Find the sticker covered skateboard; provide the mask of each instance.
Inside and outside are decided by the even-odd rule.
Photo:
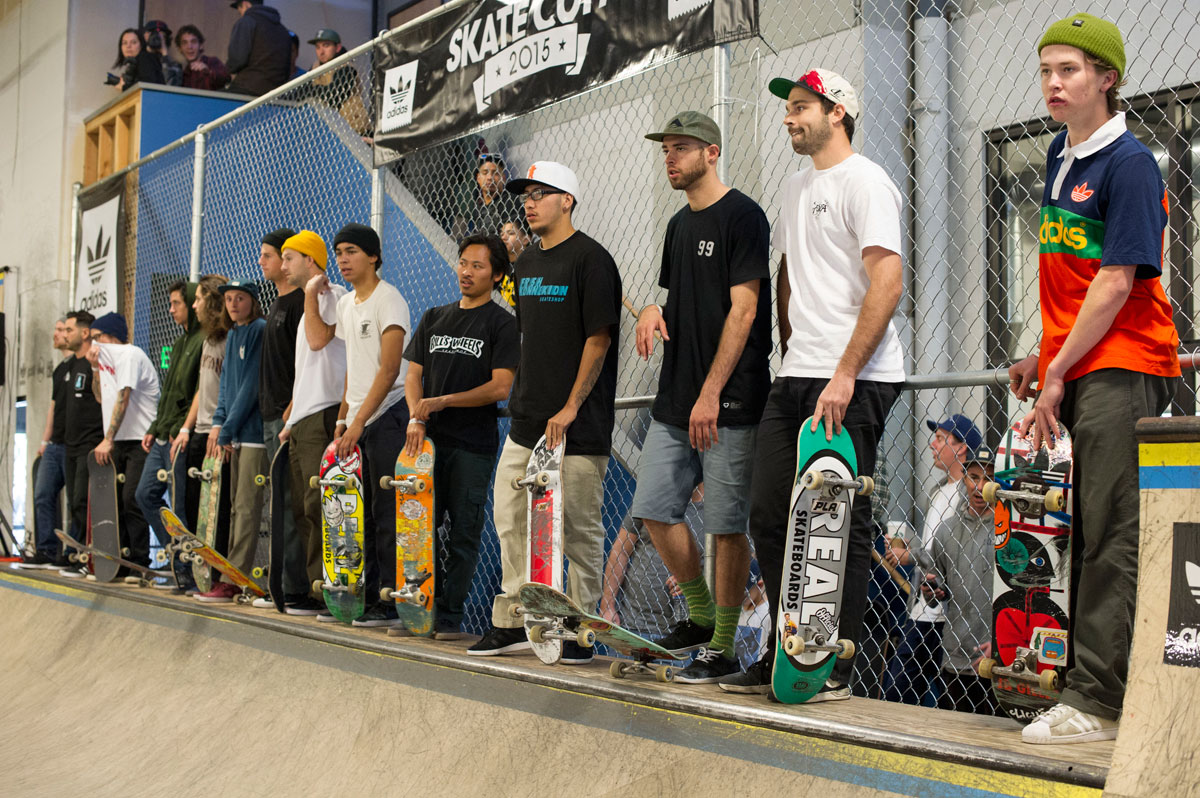
[[[200,468],[188,468],[187,475],[201,482],[201,490],[196,535],[205,545],[215,550],[220,516],[223,465],[220,459],[213,457],[205,457]],[[210,566],[200,558],[192,558],[192,576],[198,592],[205,593],[212,589],[213,581]]]
[[[402,451],[396,461],[393,478],[385,475],[380,478],[380,488],[396,490],[396,548],[398,589],[384,588],[380,591],[383,601],[394,601],[399,618],[413,635],[428,636],[433,635],[435,584],[434,555],[434,525],[433,472],[435,452],[433,442],[426,438],[420,451],[412,458]]]
[[[361,453],[357,445],[346,460],[336,458],[336,441],[326,448],[318,475],[311,477],[310,488],[321,490],[322,525],[323,579],[315,582],[312,589],[322,591],[325,602],[333,616],[344,623],[350,623],[365,612],[364,553],[365,511],[361,477]]]
[[[548,448],[544,434],[536,444],[529,459],[524,477],[515,477],[510,484],[514,490],[527,490],[527,508],[528,532],[526,552],[526,581],[545,584],[561,592],[563,585],[563,512],[561,498],[561,469],[565,443],[565,438],[552,450]],[[562,657],[562,639],[534,639],[533,627],[551,622],[550,618],[524,613],[524,626],[535,654],[546,664],[555,664]],[[514,613],[521,608],[514,606]]]

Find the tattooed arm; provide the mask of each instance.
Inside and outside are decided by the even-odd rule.
[[[115,437],[123,422],[132,392],[132,387],[125,387],[119,390],[116,402],[113,408],[111,419],[103,440],[95,449],[96,460],[101,464],[105,464],[109,461]]]

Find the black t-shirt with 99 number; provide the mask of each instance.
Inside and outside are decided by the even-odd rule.
[[[718,421],[720,427],[758,424],[770,389],[771,305],[769,258],[770,232],[766,215],[756,202],[733,188],[718,201],[698,212],[685,205],[667,224],[659,283],[670,292],[664,310],[669,341],[665,341],[658,393],[651,411],[656,421],[687,429],[693,407],[716,355],[725,321],[732,307],[730,287],[752,281],[760,281],[756,315],[742,353],[721,394]]]
[[[525,249],[515,264],[517,318],[522,338],[519,363],[509,407],[512,418],[510,434],[515,442],[531,449],[544,433],[547,421],[565,406],[575,382],[586,338],[608,327],[611,337],[599,377],[566,432],[566,455],[609,455],[615,411],[621,280],[614,260],[605,248],[579,230],[549,251],[534,245]]]

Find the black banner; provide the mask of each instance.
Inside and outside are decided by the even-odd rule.
[[[1170,595],[1163,663],[1182,666],[1200,667],[1200,523],[1175,523],[1173,530],[1173,546],[1170,576]]]
[[[420,148],[459,137],[484,124],[502,121],[610,82],[642,72],[692,52],[758,34],[758,0],[483,0],[454,6],[409,29],[383,39],[374,47],[376,128],[375,161],[377,166]]]
[[[87,310],[97,318],[109,312],[123,312],[123,293],[125,269],[125,211],[124,207],[125,179],[122,175],[90,189],[80,197],[80,234],[75,254],[76,274],[75,310]]]

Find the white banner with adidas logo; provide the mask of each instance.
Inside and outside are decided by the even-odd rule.
[[[120,312],[124,253],[123,216],[124,180],[116,180],[111,187],[89,192],[86,198],[81,198],[81,213],[79,243],[76,255],[76,276],[75,309],[87,311],[96,317],[112,312]]]

